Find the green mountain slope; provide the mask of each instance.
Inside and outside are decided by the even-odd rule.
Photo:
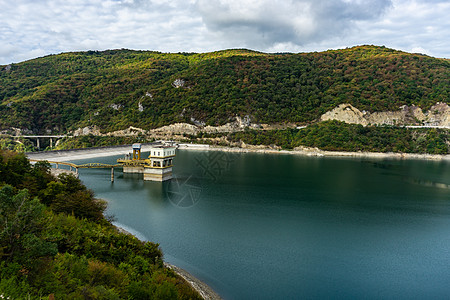
[[[397,110],[399,106],[415,104],[423,109],[428,109],[437,102],[448,102],[450,91],[450,61],[373,46],[359,46],[354,48],[316,53],[288,54],[268,54],[245,50],[229,50],[202,54],[188,53],[168,54],[153,52],[118,50],[99,52],[66,53],[35,59],[6,67],[0,65],[0,130],[12,127],[32,130],[37,133],[51,132],[63,133],[69,130],[95,124],[105,131],[123,129],[132,126],[149,129],[177,122],[192,122],[193,118],[211,125],[225,124],[237,116],[250,115],[254,122],[268,123],[289,122],[303,123],[315,120],[322,114],[342,103],[349,103],[361,110],[372,111]]]

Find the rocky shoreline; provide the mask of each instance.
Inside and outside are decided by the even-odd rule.
[[[165,262],[164,265],[168,268],[172,269],[174,272],[180,276],[186,281],[201,295],[203,299],[208,300],[218,300],[223,299],[206,284],[195,277],[185,270],[169,263]]]
[[[394,153],[372,152],[356,152],[334,151],[327,151],[316,148],[302,147],[298,147],[292,150],[282,150],[274,147],[246,145],[243,147],[212,146],[200,144],[179,144],[179,149],[209,151],[219,151],[243,153],[256,153],[279,154],[301,155],[314,157],[336,157],[359,158],[368,158],[383,159],[387,158],[396,159],[411,159],[434,160],[450,160],[450,155],[421,154],[411,153]]]

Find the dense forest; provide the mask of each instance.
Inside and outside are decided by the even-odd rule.
[[[172,54],[144,51],[118,50],[66,53],[48,56],[6,66],[0,66],[0,130],[13,127],[30,130],[36,133],[65,133],[76,128],[95,125],[105,132],[134,126],[149,129],[177,122],[201,122],[211,125],[219,125],[233,120],[236,115],[242,116],[249,115],[256,123],[310,123],[322,114],[342,103],[349,103],[361,110],[370,111],[396,110],[401,106],[414,104],[424,109],[428,109],[437,102],[448,102],[450,91],[450,61],[417,54],[412,54],[376,46],[360,46],[347,49],[312,53],[298,53],[268,54],[246,50],[229,50],[210,53],[182,53]]]
[[[93,192],[87,189],[80,180],[70,175],[63,174],[56,178],[50,174],[48,162],[39,162],[32,166],[24,155],[2,150],[0,156],[0,299],[202,299],[182,278],[163,266],[163,255],[158,245],[150,242],[143,242],[130,235],[119,232],[103,214],[106,202],[94,198]]]

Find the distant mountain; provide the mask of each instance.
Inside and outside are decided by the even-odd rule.
[[[376,46],[359,46],[347,49],[321,52],[292,54],[269,54],[246,50],[228,50],[202,54],[192,53],[182,53],[172,54],[144,51],[119,50],[78,52],[53,55],[7,66],[0,66],[0,129],[14,128],[27,129],[37,133],[63,133],[81,127],[97,125],[102,131],[120,130],[132,126],[148,129],[180,122],[213,125],[225,124],[238,116],[249,116],[254,123],[306,123],[319,119],[321,115],[341,104],[347,103],[362,111],[370,112],[396,110],[403,105],[417,105],[425,111],[438,102],[449,103],[450,87],[450,61],[417,54],[412,54]]]

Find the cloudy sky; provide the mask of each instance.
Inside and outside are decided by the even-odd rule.
[[[0,0],[0,64],[8,64],[46,55],[70,51],[117,49],[122,48],[171,52],[205,52],[233,48],[245,48],[267,52],[304,52],[343,48],[364,44],[384,45],[391,48],[427,54],[432,56],[450,58],[450,0],[444,0],[13,0]]]

